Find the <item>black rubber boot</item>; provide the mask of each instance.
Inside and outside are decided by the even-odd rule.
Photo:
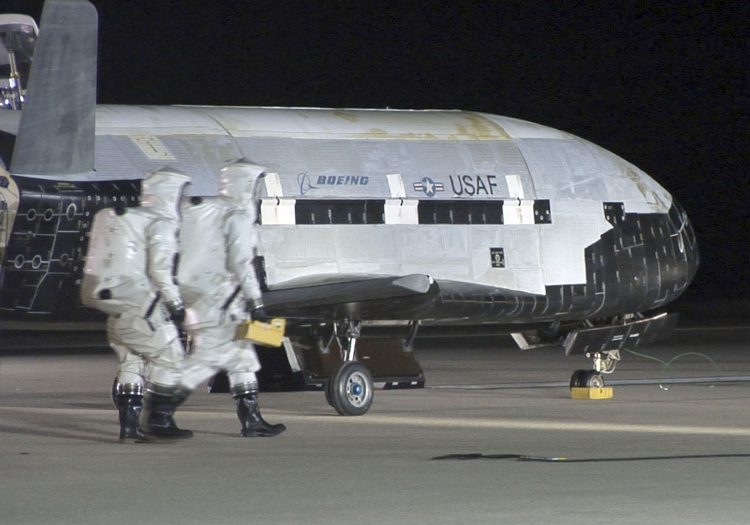
[[[141,441],[146,437],[141,428],[139,421],[143,406],[143,396],[134,394],[119,394],[114,397],[119,414],[120,430],[119,441],[122,443]]]
[[[177,407],[185,400],[187,396],[183,394],[171,393],[171,395],[153,392],[148,389],[144,401],[144,410],[143,417],[145,421],[143,425],[143,430],[148,438],[165,439],[184,439],[193,437],[193,432],[190,430],[178,428],[173,418],[174,413]]]
[[[242,437],[271,437],[279,434],[286,430],[285,425],[281,424],[269,425],[263,418],[258,407],[257,396],[257,392],[248,392],[234,397],[237,407],[237,414],[242,426],[241,431]]]

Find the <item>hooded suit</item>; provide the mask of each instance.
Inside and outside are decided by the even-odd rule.
[[[245,306],[247,302],[262,304],[262,298],[253,263],[258,239],[256,221],[257,214],[254,199],[255,186],[264,169],[245,161],[239,161],[224,168],[221,172],[219,196],[201,199],[183,199],[181,236],[182,252],[178,278],[186,306],[185,328],[192,336],[192,352],[185,364],[183,386],[191,390],[223,368],[228,371],[233,395],[257,389],[256,373],[261,367],[251,342],[234,340],[237,324],[246,319]]]
[[[170,318],[170,311],[178,311],[183,307],[179,289],[174,279],[174,265],[178,252],[179,209],[178,205],[184,186],[191,181],[188,176],[167,168],[150,173],[143,181],[141,206],[127,209],[130,221],[138,226],[122,230],[129,254],[112,263],[118,265],[123,285],[112,288],[113,299],[123,296],[122,312],[108,317],[107,330],[110,343],[120,359],[116,394],[142,393],[143,378],[158,386],[173,387],[179,383],[180,368],[184,353],[178,338],[178,332]],[[96,246],[99,240],[92,238],[91,245]]]
[[[193,338],[191,355],[186,359],[182,379],[183,389],[191,390],[220,370],[226,370],[242,427],[241,432],[242,437],[267,437],[279,435],[286,427],[282,424],[271,425],[264,420],[258,407],[256,372],[261,368],[254,346],[247,340],[234,340],[237,324],[247,318],[247,304],[252,310],[252,315],[265,316],[260,288],[253,263],[258,240],[254,196],[257,181],[264,169],[246,161],[239,161],[224,168],[221,172],[219,197],[184,201],[182,208],[183,221],[181,233],[182,253],[179,275],[180,287],[186,302],[186,317],[184,326]]]

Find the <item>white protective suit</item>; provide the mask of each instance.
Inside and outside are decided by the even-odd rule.
[[[174,265],[178,252],[179,204],[183,189],[190,181],[190,177],[169,168],[164,168],[151,173],[142,181],[141,206],[127,209],[126,214],[138,214],[138,223],[144,226],[141,231],[135,232],[129,242],[130,253],[126,260],[119,261],[120,266],[129,265],[130,279],[129,290],[139,290],[137,300],[131,300],[125,310],[108,318],[107,329],[110,344],[119,357],[117,384],[119,388],[126,386],[129,391],[115,393],[141,393],[144,378],[152,385],[169,389],[176,387],[179,383],[184,351],[180,342],[177,329],[170,319],[169,309],[178,310],[183,307],[179,289],[174,278]],[[92,246],[98,243],[92,238]]]
[[[221,370],[227,370],[233,396],[257,390],[256,373],[261,367],[253,345],[248,341],[235,341],[236,326],[247,318],[244,305],[249,301],[257,305],[262,305],[261,292],[253,264],[258,239],[256,221],[257,214],[254,199],[255,184],[264,169],[243,160],[223,168],[221,172],[219,197],[183,199],[182,210],[181,244],[182,248],[178,279],[186,307],[185,328],[192,337],[191,352],[185,362],[182,381],[183,388],[193,390],[202,382]]]

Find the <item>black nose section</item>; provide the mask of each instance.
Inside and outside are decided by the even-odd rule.
[[[602,236],[601,241],[587,248],[588,268],[591,275],[586,280],[594,284],[597,297],[603,297],[603,304],[599,312],[614,313],[625,311],[640,312],[664,307],[679,297],[694,279],[699,263],[698,245],[694,233],[685,211],[674,201],[667,213],[626,213],[622,203],[604,203],[604,216],[614,227]]]
[[[670,261],[674,266],[667,265],[667,274],[671,279],[673,299],[678,296],[687,288],[694,278],[700,263],[700,257],[697,239],[686,212],[674,199],[668,215],[668,221],[669,238],[668,242],[671,246],[672,261]]]

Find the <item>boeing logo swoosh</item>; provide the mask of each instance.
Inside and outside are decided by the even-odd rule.
[[[311,190],[317,189],[317,186],[313,186],[310,181],[309,175],[305,172],[297,174],[298,185],[299,184],[300,195],[303,196]]]

